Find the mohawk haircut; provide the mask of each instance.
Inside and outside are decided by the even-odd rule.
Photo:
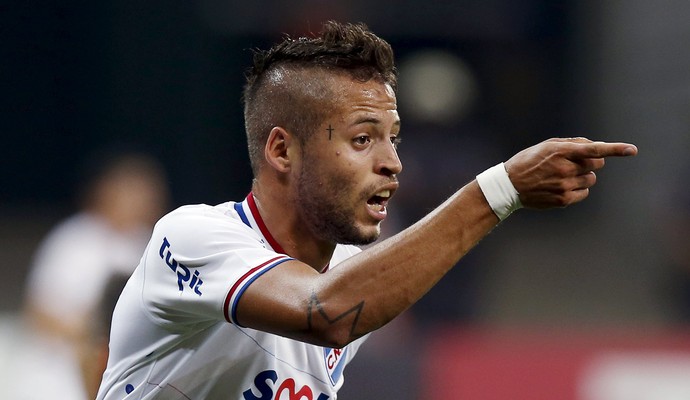
[[[321,32],[313,37],[302,37],[295,39],[286,36],[283,41],[268,50],[254,50],[253,66],[246,72],[246,83],[243,94],[245,123],[250,161],[254,175],[257,175],[262,164],[264,147],[272,127],[282,126],[303,143],[308,139],[336,106],[336,95],[332,80],[334,76],[344,74],[364,83],[372,79],[390,85],[395,91],[397,86],[397,75],[392,48],[387,42],[374,34],[363,24],[346,24],[330,21],[325,23]]]

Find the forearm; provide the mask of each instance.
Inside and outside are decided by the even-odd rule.
[[[327,318],[321,313],[311,315],[312,330],[333,329],[335,317],[345,315],[349,310],[352,315],[336,321],[344,326],[339,326],[337,342],[347,342],[376,329],[387,323],[412,305],[430,289],[479,241],[497,224],[498,219],[486,202],[477,184],[473,181],[417,223],[400,233],[340,264],[330,272],[321,276],[321,280],[314,290],[310,303],[318,302],[320,308],[329,314]]]

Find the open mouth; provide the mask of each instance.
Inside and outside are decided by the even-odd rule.
[[[381,213],[385,213],[386,206],[391,195],[391,190],[382,190],[367,200],[367,204],[370,209],[377,212]]]

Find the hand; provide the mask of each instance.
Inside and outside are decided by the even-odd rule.
[[[605,163],[605,157],[614,156],[632,156],[637,154],[637,149],[634,145],[626,143],[618,143],[596,142],[583,138],[571,138],[567,139],[550,139],[522,151],[505,162],[505,166],[511,181],[518,192],[522,203],[524,207],[541,209],[555,207],[563,207],[583,200],[589,195],[589,190],[596,182],[596,176],[594,171],[601,169]]]

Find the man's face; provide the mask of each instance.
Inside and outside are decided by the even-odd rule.
[[[390,86],[373,81],[362,83],[343,76],[334,78],[338,101],[336,109],[302,147],[302,162],[297,182],[299,208],[308,227],[319,238],[342,244],[369,244],[380,236],[380,224],[386,217],[388,200],[397,188],[397,174],[403,169],[396,151],[400,125],[394,93]]]

